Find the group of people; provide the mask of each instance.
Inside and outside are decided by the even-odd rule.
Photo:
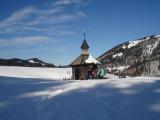
[[[105,67],[104,69],[103,67],[99,65],[98,67],[96,66],[91,66],[88,71],[88,75],[87,79],[103,79],[106,77],[104,77],[106,73]]]
[[[102,66],[98,65],[99,66],[89,66],[87,70],[88,71],[84,73],[77,67],[75,70],[75,78],[76,80],[83,79],[105,79],[105,77],[104,77],[106,73],[106,71]]]

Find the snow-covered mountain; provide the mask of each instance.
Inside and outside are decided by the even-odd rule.
[[[101,55],[98,59],[100,60],[102,64],[107,66],[110,71],[115,74],[122,73],[120,72],[133,76],[145,75],[148,76],[160,76],[160,35],[154,35],[146,37],[137,40],[131,41],[126,42],[119,45],[118,45],[110,50]]]
[[[25,60],[20,59],[16,58],[11,58],[13,59],[0,59],[0,65],[13,66],[19,66],[34,67],[54,67],[54,65],[52,64],[50,64],[38,59],[39,58],[33,58]]]

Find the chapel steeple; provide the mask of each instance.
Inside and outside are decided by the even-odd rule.
[[[90,54],[88,52],[89,46],[86,40],[86,35],[84,31],[84,38],[83,42],[81,46],[81,54]]]

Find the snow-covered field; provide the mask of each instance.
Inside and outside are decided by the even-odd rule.
[[[3,67],[0,67],[0,120],[160,120],[160,78],[149,78],[145,77],[133,78],[128,77],[125,79],[120,79],[115,76],[107,74],[108,79],[104,80],[85,80],[79,81],[69,80],[65,81],[61,80],[54,80],[45,76],[37,78],[31,76],[35,71],[35,69],[30,69],[30,73],[33,73],[25,76],[22,71],[14,71],[18,68]],[[37,76],[41,76],[45,70],[47,75],[47,69],[38,73],[37,72]],[[6,77],[13,73],[18,76],[12,77]],[[58,73],[60,74],[64,75],[64,73]],[[5,68],[6,72],[4,72],[4,68]],[[49,71],[48,74],[52,74]],[[16,73],[19,72],[19,74]]]
[[[60,80],[67,79],[71,79],[72,75],[72,68],[49,68],[33,67],[23,67],[7,66],[0,66],[0,76],[16,77],[21,78],[38,78],[53,79]]]

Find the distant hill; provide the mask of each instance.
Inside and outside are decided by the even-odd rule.
[[[18,66],[33,67],[54,67],[54,65],[49,63],[43,62],[45,61],[40,60],[37,58],[33,58],[25,60],[20,59],[16,58],[11,58],[13,59],[0,59],[0,65],[9,66]]]
[[[132,76],[138,76],[142,75],[149,76],[160,76],[160,35],[151,35],[153,36],[148,36],[143,38],[132,41],[130,41],[120,44],[108,51],[103,54],[98,58],[101,62],[103,65],[107,66],[109,72],[116,74],[122,74],[120,73],[126,74]]]

